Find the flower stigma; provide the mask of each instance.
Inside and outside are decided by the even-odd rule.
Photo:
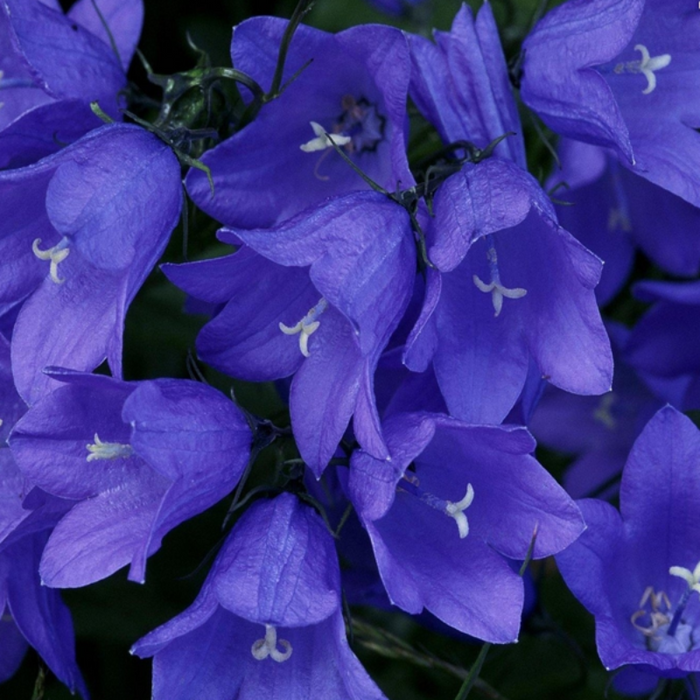
[[[290,327],[280,322],[279,327],[282,332],[287,335],[293,335],[300,334],[299,343],[301,352],[304,357],[309,357],[310,353],[308,349],[308,339],[320,326],[319,316],[326,310],[328,303],[323,296],[316,305],[310,309],[308,313],[295,325]]]
[[[277,640],[277,632],[274,626],[265,624],[265,637],[254,642],[251,648],[251,653],[256,660],[265,660],[268,656],[278,663],[288,660],[292,654],[293,649],[289,641],[284,639]],[[277,648],[278,640],[282,651]]]
[[[489,247],[487,253],[491,282],[488,284],[484,283],[477,275],[473,275],[473,281],[476,287],[482,292],[491,294],[495,317],[499,316],[501,312],[503,304],[503,298],[518,299],[523,297],[527,294],[527,290],[523,288],[508,288],[501,284],[496,249],[491,235],[486,236]]]
[[[425,491],[420,488],[418,479],[412,474],[404,474],[401,480],[397,486],[398,489],[403,490],[419,498],[419,500],[434,509],[442,512],[446,515],[454,519],[457,525],[460,539],[466,538],[469,533],[469,525],[468,520],[464,512],[471,504],[474,498],[474,490],[470,482],[467,485],[465,496],[458,502],[454,502],[440,498],[431,493]]]
[[[133,455],[133,449],[130,444],[107,442],[103,442],[99,437],[97,433],[94,434],[94,442],[85,446],[89,453],[87,457],[87,462],[103,459],[113,460],[120,458],[127,458]]]
[[[642,44],[636,44],[633,50],[641,52],[641,60],[624,62],[618,63],[613,70],[616,74],[629,73],[642,73],[647,80],[647,85],[642,92],[644,94],[650,94],[656,87],[657,81],[655,71],[665,68],[670,64],[672,58],[670,54],[664,54],[657,56],[651,57],[649,52],[646,46]]]
[[[70,250],[64,242],[65,238],[55,246],[43,251],[38,247],[42,240],[38,238],[32,242],[32,251],[37,258],[41,260],[50,260],[50,277],[53,282],[57,284],[62,284],[66,279],[58,277],[58,265],[68,257]]]

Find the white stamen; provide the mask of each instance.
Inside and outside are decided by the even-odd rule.
[[[692,572],[685,567],[675,566],[670,567],[669,574],[682,578],[686,581],[690,590],[700,593],[700,561]]]
[[[86,448],[90,454],[86,457],[88,462],[101,459],[107,459],[111,460],[121,458],[127,458],[133,455],[133,449],[130,444],[105,442],[101,441],[97,433],[94,434],[94,444],[87,444]]]
[[[282,639],[278,640],[283,651],[277,650],[277,632],[274,626],[265,624],[265,637],[254,642],[251,648],[251,653],[256,660],[263,660],[269,656],[275,661],[279,663],[286,661],[292,654],[292,647],[289,641]]]
[[[58,277],[57,266],[69,256],[70,249],[66,247],[60,247],[61,243],[46,250],[42,250],[38,247],[41,242],[39,237],[32,242],[32,250],[36,257],[41,260],[50,260],[50,279],[57,284],[61,284],[66,280]]]
[[[352,137],[339,134],[327,134],[325,128],[319,124],[312,121],[310,124],[316,136],[317,137],[305,143],[300,146],[301,150],[307,153],[324,150],[335,145],[340,146],[344,146],[348,144],[352,141]]]
[[[466,493],[462,500],[456,503],[448,501],[445,511],[450,517],[454,518],[457,524],[460,538],[463,539],[469,534],[469,526],[467,518],[464,512],[471,504],[474,498],[474,490],[470,482],[467,486]]]
[[[670,64],[672,58],[670,54],[664,54],[651,57],[646,45],[638,44],[633,48],[641,53],[641,60],[637,61],[622,62],[615,66],[614,72],[618,74],[626,72],[633,73],[641,73],[647,78],[647,87],[641,92],[644,94],[650,94],[656,87],[656,78],[655,71],[665,68]]]
[[[515,299],[521,298],[527,294],[527,290],[523,288],[507,288],[498,281],[494,280],[490,284],[486,284],[475,274],[473,278],[474,283],[479,290],[485,293],[491,293],[492,297],[492,302],[495,312],[494,316],[498,317],[502,309],[504,297]]]
[[[282,332],[287,335],[291,335],[300,334],[299,342],[301,351],[304,357],[309,357],[310,353],[308,349],[308,338],[320,327],[320,321],[316,320],[325,310],[328,304],[325,298],[321,298],[317,304],[296,324],[290,327],[280,322],[279,327]]]

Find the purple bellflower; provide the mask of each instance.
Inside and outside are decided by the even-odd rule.
[[[306,700],[313,697],[328,700],[380,700],[384,697],[365,672],[347,644],[341,607],[340,574],[333,539],[319,515],[290,494],[282,494],[273,500],[256,502],[240,519],[217,558],[196,600],[190,608],[137,642],[131,652],[142,657],[153,656],[153,700],[186,700],[196,695],[212,700]]]
[[[278,98],[264,106],[253,122],[201,158],[210,169],[216,189],[212,195],[207,178],[200,170],[191,170],[186,180],[188,191],[199,207],[227,225],[248,228],[266,227],[290,217],[328,197],[368,187],[335,151],[325,132],[373,180],[390,191],[413,184],[405,153],[406,100],[410,71],[408,48],[403,34],[396,29],[375,25],[358,26],[335,35],[301,25],[297,28],[286,59],[284,82],[306,66]],[[274,74],[280,42],[287,23],[275,18],[253,18],[235,28],[232,46],[233,65],[251,76],[267,89]]]
[[[333,198],[268,230],[224,230],[218,235],[222,241],[246,245],[231,256],[178,266],[163,266],[168,278],[196,298],[226,306],[201,331],[196,346],[201,359],[229,375],[252,381],[267,381],[294,375],[290,392],[291,419],[296,442],[304,459],[318,478],[338,446],[351,418],[355,435],[366,450],[381,459],[388,456],[381,434],[373,387],[375,370],[380,355],[400,321],[410,299],[416,267],[415,245],[409,217],[405,209],[378,192],[363,191]]]
[[[647,281],[635,285],[633,294],[642,300],[654,303],[633,329],[625,353],[627,361],[635,367],[650,388],[681,410],[700,409],[700,355],[698,351],[698,330],[700,326],[700,282],[659,282]]]
[[[102,123],[90,110],[90,103],[96,101],[104,111],[116,119],[120,118],[120,91],[126,87],[126,71],[136,48],[143,19],[143,0],[78,0],[65,16],[57,0],[5,0],[0,9],[0,167],[16,167],[28,164],[58,150],[64,144],[71,142]]]
[[[391,461],[380,461],[361,451],[353,453],[348,492],[372,541],[377,564],[391,602],[414,615],[426,609],[453,628],[489,642],[506,643],[517,641],[524,598],[522,579],[511,567],[506,559],[525,559],[535,534],[534,557],[539,558],[563,550],[585,529],[578,507],[531,454],[536,444],[526,429],[518,427],[470,425],[442,414],[395,414],[384,424],[384,434],[391,453]]]
[[[523,43],[522,99],[555,131],[569,137],[617,150],[622,162],[635,172],[696,206],[700,205],[700,180],[696,165],[700,157],[700,135],[695,131],[700,125],[700,50],[700,17],[696,7],[679,0],[570,0],[546,14]]]
[[[540,376],[572,393],[599,394],[610,389],[612,374],[611,350],[593,295],[603,264],[558,224],[553,207],[538,183],[526,172],[521,130],[493,15],[487,2],[474,20],[466,6],[457,14],[450,34],[436,33],[436,46],[417,36],[410,40],[415,72],[410,93],[447,142],[467,140],[483,151],[505,133],[515,134],[497,145],[492,156],[478,162],[468,162],[440,186],[433,201],[434,214],[428,232],[428,256],[437,269],[428,271],[424,309],[407,343],[406,362],[410,369],[423,372],[431,362],[451,414],[468,422],[501,422],[523,391],[531,362],[537,366]]]
[[[3,285],[0,289],[0,315],[12,312],[22,303],[12,334],[12,362],[16,386],[23,399],[30,405],[51,389],[53,380],[41,372],[45,366],[56,365],[83,371],[92,370],[107,358],[113,373],[120,377],[124,319],[127,307],[160,256],[179,217],[182,195],[179,162],[167,146],[153,135],[136,126],[114,124],[93,131],[69,147],[30,166],[0,173],[0,216],[3,222],[0,243]]]
[[[670,406],[665,406],[651,419],[633,446],[623,472],[620,494],[620,512],[606,502],[594,500],[578,501],[588,526],[582,537],[556,558],[566,583],[577,598],[595,617],[598,654],[608,671],[630,665],[637,671],[646,672],[653,686],[657,676],[680,677],[700,670],[700,516],[697,505],[700,500],[700,433],[690,420]]]
[[[44,551],[40,569],[43,584],[55,587],[77,587],[98,581],[130,562],[129,580],[144,582],[147,557],[157,551],[165,534],[182,522],[211,506],[233,490],[249,459],[251,435],[246,419],[233,403],[208,386],[185,380],[167,379],[130,383],[99,375],[86,375],[64,371],[53,374],[64,383],[35,405],[17,423],[8,441],[16,462],[26,479],[50,495],[72,501],[72,507],[56,526]]]

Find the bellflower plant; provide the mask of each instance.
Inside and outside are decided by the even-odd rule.
[[[607,503],[594,500],[579,501],[588,528],[577,542],[557,556],[557,562],[567,584],[574,594],[596,618],[596,643],[601,660],[608,670],[632,664],[636,670],[658,677],[677,677],[700,671],[700,567],[698,563],[700,523],[697,506],[700,495],[700,433],[690,420],[668,405],[651,419],[633,446],[623,472],[620,496],[620,512]]]
[[[347,645],[341,611],[340,572],[331,536],[319,515],[290,494],[282,494],[271,501],[257,501],[239,521],[218,556],[196,601],[190,608],[137,642],[131,651],[141,657],[154,656],[153,700],[185,700],[199,694],[213,700],[235,697],[245,700],[302,700],[313,697],[335,700],[379,700],[383,697]]]
[[[219,501],[235,487],[248,461],[251,439],[249,426],[236,406],[210,387],[190,381],[164,379],[131,384],[103,376],[63,372],[53,375],[65,383],[36,404],[16,425],[8,441],[17,464],[26,478],[51,495],[71,500],[74,505],[53,530],[43,555],[40,571],[43,583],[53,587],[77,587],[102,579],[130,562],[129,579],[144,582],[146,558],[157,551],[165,534],[177,525]]]
[[[53,381],[40,370],[49,365],[59,365],[79,370],[91,370],[107,358],[114,374],[120,376],[124,317],[129,304],[162,252],[179,217],[182,196],[179,163],[168,147],[157,138],[137,126],[113,124],[94,131],[58,153],[25,168],[0,173],[0,216],[4,223],[0,238],[4,284],[0,292],[0,314],[8,313],[21,304],[11,337],[13,370],[17,390],[30,405],[49,391]]]
[[[90,102],[98,102],[103,110],[116,119],[122,117],[119,110],[125,105],[118,94],[126,88],[126,73],[140,35],[143,18],[143,0],[78,0],[65,15],[56,0],[6,0],[0,10],[0,167],[16,167],[27,164],[58,150],[62,144],[69,143],[102,124],[90,109]]]

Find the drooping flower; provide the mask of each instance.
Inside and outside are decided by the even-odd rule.
[[[700,517],[697,506],[700,496],[700,433],[690,420],[668,405],[655,414],[634,444],[623,472],[620,494],[620,512],[606,502],[594,500],[578,501],[588,527],[580,539],[556,557],[565,581],[574,594],[596,619],[596,643],[602,663],[609,670],[626,666],[651,675],[652,685],[655,677],[677,677],[700,671],[700,607],[698,578],[700,574]]]
[[[144,582],[146,558],[158,550],[165,534],[180,523],[216,503],[234,488],[248,461],[251,437],[249,426],[237,406],[210,387],[185,380],[166,379],[129,383],[99,375],[86,375],[63,371],[53,376],[65,383],[40,401],[20,419],[8,439],[13,455],[24,477],[50,495],[70,500],[72,507],[53,530],[43,555],[40,571],[43,583],[55,587],[78,587],[103,578],[130,563],[129,579]]]
[[[369,191],[336,197],[269,230],[222,230],[220,240],[246,245],[228,257],[177,266],[163,266],[170,279],[196,298],[225,306],[198,336],[197,347],[200,358],[229,375],[253,381],[266,381],[293,375],[290,394],[291,419],[297,446],[308,465],[319,477],[337,447],[352,417],[355,436],[365,449],[380,458],[387,456],[375,404],[373,385],[377,361],[401,319],[410,298],[416,266],[415,245],[409,217],[405,209],[379,193]]]
[[[347,644],[341,608],[340,573],[332,537],[318,514],[288,493],[271,500],[257,502],[243,515],[225,544],[193,605],[179,616],[159,627],[135,644],[131,652],[142,657],[153,656],[153,700],[185,700],[196,695],[215,700],[237,697],[243,700],[305,700],[312,697],[327,700],[379,700],[384,697],[365,672]]]
[[[585,528],[578,508],[531,454],[536,444],[529,433],[521,427],[471,425],[438,413],[393,414],[382,426],[392,460],[380,461],[360,450],[352,455],[348,492],[370,537],[382,580],[392,603],[415,615],[425,608],[455,629],[487,641],[505,643],[517,640],[523,603],[523,582],[505,559],[524,559],[535,536],[534,557],[543,557],[566,548]]]
[[[97,129],[62,151],[25,168],[0,173],[0,216],[3,221],[0,242],[3,283],[0,293],[0,316],[22,304],[12,334],[12,362],[16,386],[22,398],[31,405],[49,390],[53,382],[41,369],[52,364],[89,372],[107,358],[114,375],[121,375],[122,336],[126,309],[164,249],[179,216],[182,196],[179,163],[166,144],[137,126],[116,124]]]
[[[280,96],[264,106],[253,122],[201,158],[211,171],[215,187],[213,195],[206,176],[193,168],[186,179],[188,191],[199,207],[227,225],[248,228],[271,226],[331,197],[368,187],[335,151],[325,132],[367,176],[389,191],[413,184],[405,152],[406,99],[410,72],[408,49],[402,32],[380,25],[357,26],[334,35],[302,25],[297,28],[286,59],[283,84],[301,70]],[[275,71],[280,43],[287,23],[277,18],[252,18],[235,28],[232,46],[232,63],[268,89]]]
[[[697,87],[700,71],[700,16],[697,9],[680,0],[571,0],[547,13],[523,43],[522,99],[555,131],[569,137],[617,150],[623,164],[636,173],[695,205],[700,205],[700,184],[696,164],[700,158],[700,92]]]
[[[466,162],[436,190],[428,236],[428,256],[438,270],[428,270],[424,309],[407,343],[405,363],[418,372],[432,365],[451,414],[471,422],[501,422],[523,391],[531,363],[546,380],[570,392],[596,395],[610,389],[613,359],[596,303],[594,291],[603,264],[558,224],[554,209],[538,183],[526,172],[521,130],[490,5],[484,4],[475,21],[466,7],[457,14],[450,34],[436,33],[437,46],[417,36],[410,40],[415,72],[410,90],[415,101],[448,142],[469,141],[481,152],[475,162]],[[497,145],[491,157],[481,159],[490,144],[509,133],[514,134]]]
[[[98,102],[102,110],[116,119],[120,118],[121,97],[119,93],[126,87],[126,73],[140,35],[143,18],[143,0],[78,0],[65,15],[56,1],[7,0],[0,10],[0,168],[26,165],[60,149],[102,123],[90,110],[90,102]]]

